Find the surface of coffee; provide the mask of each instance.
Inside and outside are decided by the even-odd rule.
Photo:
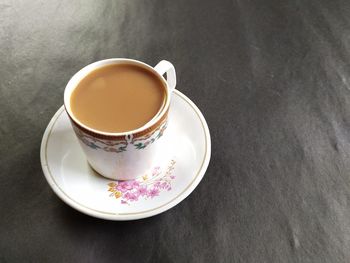
[[[137,65],[129,64],[117,64],[102,67],[93,71],[81,80],[73,92],[70,100],[72,112],[78,120],[87,126],[96,130],[106,132],[124,132],[133,130],[143,126],[159,113],[165,101],[166,94],[164,85],[157,75],[150,71]]]

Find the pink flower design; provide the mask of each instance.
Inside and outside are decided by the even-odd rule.
[[[138,200],[138,196],[134,195],[136,194],[131,194],[129,198],[130,201],[137,201]]]
[[[122,192],[125,192],[132,189],[132,185],[129,184],[129,182],[124,181],[119,183],[118,184],[116,188],[118,190]]]
[[[126,200],[131,201],[136,201],[138,200],[138,196],[133,193],[128,192],[123,196]]]
[[[170,191],[171,189],[171,179],[175,179],[175,176],[172,175],[174,169],[175,161],[171,160],[166,170],[162,172],[159,166],[153,168],[151,175],[146,175],[139,179],[128,181],[120,181],[107,183],[109,187],[108,191],[111,192],[110,196],[120,200],[121,204],[128,204],[128,205],[132,202],[138,201],[141,196],[145,199],[149,198],[153,198],[159,196],[160,192],[165,190]]]
[[[132,188],[138,188],[140,186],[139,182],[135,181],[132,181],[131,184]]]
[[[149,190],[147,194],[147,196],[152,198],[159,195],[159,189],[157,188],[153,188]]]
[[[144,187],[143,186],[139,187],[136,191],[137,192],[139,196],[146,196],[147,194],[147,187]]]
[[[168,185],[168,183],[166,182],[164,182],[159,186],[163,189],[165,189]]]

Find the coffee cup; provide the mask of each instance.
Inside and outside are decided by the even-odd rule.
[[[64,103],[65,109],[69,117],[74,131],[90,165],[96,172],[105,177],[116,180],[131,180],[136,178],[145,174],[152,164],[156,155],[162,137],[168,125],[168,117],[171,95],[176,85],[176,75],[174,66],[169,62],[164,60],[160,61],[154,68],[140,61],[122,58],[114,58],[95,62],[79,70],[69,81],[64,92]],[[150,120],[140,127],[130,130],[119,132],[103,131],[90,126],[79,119],[73,111],[71,99],[74,92],[80,82],[93,72],[103,67],[126,64],[138,67],[157,77],[164,88],[164,101],[160,109]],[[162,76],[166,73],[166,79]]]

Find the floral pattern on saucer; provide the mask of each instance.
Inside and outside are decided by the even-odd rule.
[[[169,164],[164,173],[160,170],[162,169],[158,166],[153,168],[151,173],[145,175],[138,179],[127,181],[117,181],[108,183],[109,188],[108,191],[111,192],[110,197],[114,197],[120,200],[121,204],[129,204],[138,200],[143,199],[154,198],[158,196],[163,191],[171,191],[171,184],[175,177],[176,176],[172,174],[175,168],[176,160],[171,160]]]

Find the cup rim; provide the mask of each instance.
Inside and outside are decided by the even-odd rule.
[[[67,84],[64,91],[64,106],[66,111],[68,115],[74,123],[86,130],[92,133],[104,136],[110,136],[114,137],[125,136],[143,132],[148,129],[152,128],[152,126],[159,122],[167,111],[169,107],[170,103],[170,95],[168,83],[166,81],[163,76],[158,73],[154,68],[147,64],[138,60],[126,58],[111,58],[109,59],[105,59],[94,62],[87,65],[74,74],[70,79]],[[110,132],[106,132],[94,129],[84,124],[75,117],[71,109],[70,102],[70,98],[78,83],[86,76],[93,71],[104,66],[123,63],[123,62],[140,66],[151,72],[157,76],[163,84],[165,88],[165,102],[162,107],[163,107],[156,117],[141,127],[130,131],[114,133]]]

